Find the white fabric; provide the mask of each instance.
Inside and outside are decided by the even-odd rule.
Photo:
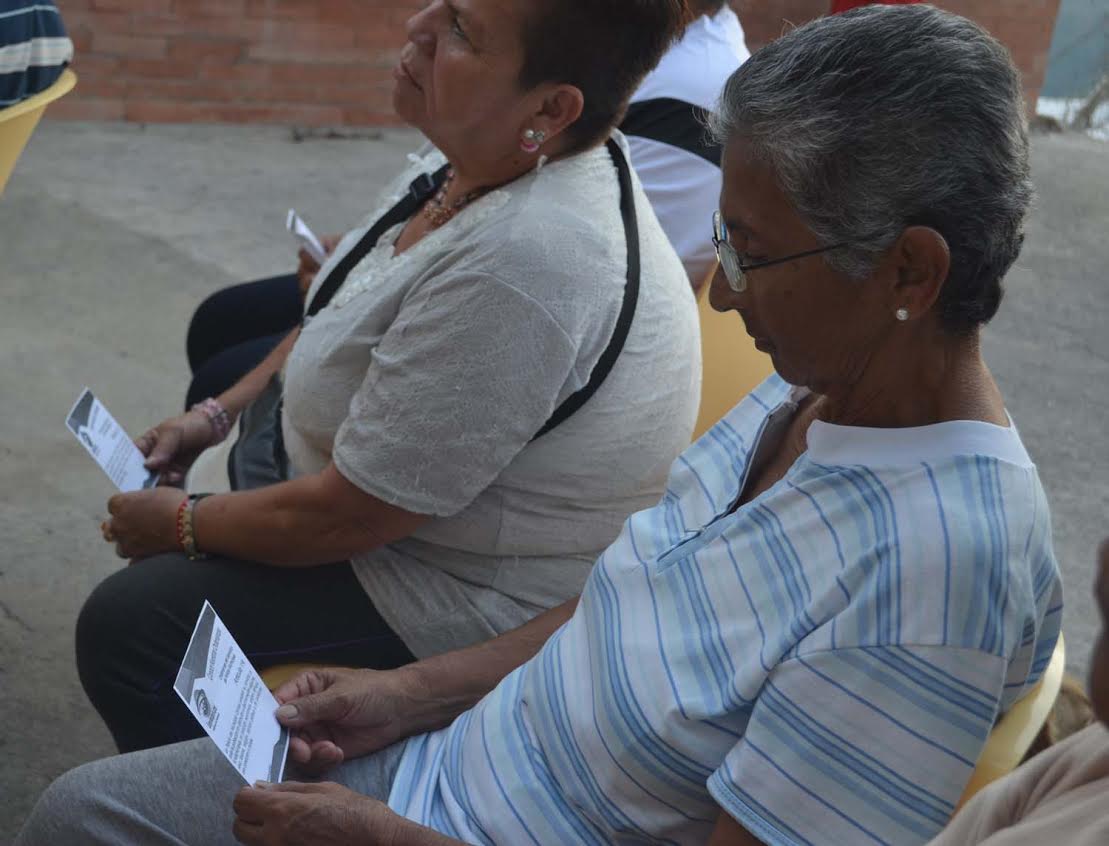
[[[66,64],[73,59],[73,45],[69,37],[40,37],[20,43],[0,46],[0,74],[17,73],[32,67],[46,67]]]
[[[1053,747],[1038,754],[1006,777],[995,782],[979,793],[928,846],[1103,846],[1109,842],[1109,734],[1103,724],[1097,722]]]
[[[318,473],[332,460],[344,476],[366,492],[406,510],[438,516],[408,539],[354,559],[356,573],[387,622],[418,657],[489,637],[579,593],[595,556],[615,537],[625,516],[655,501],[663,489],[668,465],[688,442],[697,411],[700,377],[696,307],[680,264],[635,180],[642,267],[639,303],[624,351],[601,389],[568,421],[532,444],[528,442],[565,398],[585,384],[612,335],[626,282],[627,258],[616,171],[605,147],[550,164],[475,202],[453,220],[394,258],[395,227],[351,273],[329,306],[309,321],[289,357],[285,374],[284,436],[295,474]],[[443,157],[436,151],[410,166],[363,225],[348,235],[317,277],[317,286],[418,173],[438,170]]]
[[[704,159],[677,147],[645,138],[629,137],[632,161],[663,227],[683,262],[691,283],[698,285],[712,268],[715,256],[711,241],[711,214],[717,208],[721,187],[720,169]],[[740,22],[734,12],[726,6],[715,16],[703,16],[689,26],[682,39],[666,53],[655,70],[648,75],[632,98],[633,103],[656,98],[671,98],[685,101],[710,111],[714,109],[727,79],[749,56]]]

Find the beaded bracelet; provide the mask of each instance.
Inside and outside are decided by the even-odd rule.
[[[200,412],[208,418],[215,437],[215,443],[220,443],[227,438],[234,423],[229,413],[215,398],[207,398],[192,406],[191,410]]]
[[[197,549],[195,530],[193,521],[195,504],[204,495],[190,495],[182,501],[177,510],[176,525],[177,542],[186,555],[191,560],[203,559],[207,556]]]

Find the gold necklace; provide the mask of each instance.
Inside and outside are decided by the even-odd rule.
[[[438,228],[450,221],[463,208],[478,199],[490,190],[486,188],[479,188],[469,192],[449,205],[446,202],[446,196],[455,176],[455,172],[450,169],[442,186],[433,198],[426,203],[423,209],[424,216],[430,223],[432,228]]]

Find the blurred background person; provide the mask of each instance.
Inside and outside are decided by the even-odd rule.
[[[0,5],[0,108],[16,104],[50,87],[73,58],[73,45],[67,35],[60,13],[53,0],[1,0]]]
[[[704,238],[704,221],[712,215],[721,187],[720,148],[705,129],[708,116],[715,109],[726,80],[750,55],[739,18],[724,0],[695,4],[693,10],[697,17],[637,89],[621,128],[628,137],[633,163],[663,227],[686,268],[691,284],[698,288],[707,280],[716,260],[711,243]]]

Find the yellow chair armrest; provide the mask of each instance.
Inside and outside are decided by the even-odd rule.
[[[27,99],[0,111],[0,193],[2,193],[17,161],[48,105],[70,91],[76,83],[77,77],[72,70],[66,69],[55,83],[45,90]]]
[[[1050,716],[1061,687],[1065,668],[1065,643],[1061,633],[1052,657],[1039,682],[1001,718],[990,733],[972,775],[956,808],[957,813],[979,790],[1015,769],[1021,762]]]
[[[77,75],[68,67],[50,87],[26,99],[4,109],[0,110],[0,125],[6,121],[15,119],[33,111],[43,109],[52,102],[60,98],[73,89],[77,81]]]
[[[330,665],[306,663],[307,664],[294,664],[276,665],[265,670],[260,673],[262,679],[267,688],[272,691],[294,678],[307,671],[335,665]]]

